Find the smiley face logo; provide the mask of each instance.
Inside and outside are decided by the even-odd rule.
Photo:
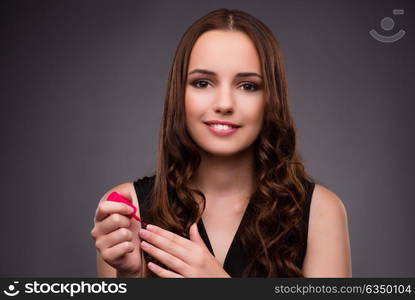
[[[19,281],[14,281],[14,284],[11,284],[8,286],[8,290],[4,290],[3,292],[8,296],[15,296],[19,294],[21,292],[18,290],[14,290],[16,289],[15,285],[19,283]]]
[[[369,31],[369,33],[373,38],[381,42],[386,43],[392,43],[397,41],[402,38],[405,34],[406,33],[404,30],[400,29],[399,31],[392,35],[384,35],[379,33],[374,29],[373,29]],[[384,17],[381,21],[380,23],[381,27],[386,33],[386,31],[390,31],[394,28],[395,23],[393,19],[389,17]],[[394,9],[393,12],[394,15],[402,15],[404,14],[404,10],[402,9]]]

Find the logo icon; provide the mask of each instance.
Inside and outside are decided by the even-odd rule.
[[[372,37],[378,41],[385,43],[392,43],[397,41],[402,38],[405,34],[406,33],[405,31],[401,29],[396,33],[392,35],[384,35],[379,33],[374,29],[373,29],[369,31],[369,33]],[[381,21],[380,23],[381,27],[384,31],[388,31],[392,30],[395,24],[394,20],[392,18],[388,17],[384,17]],[[404,10],[402,9],[394,9],[393,11],[393,15],[402,15],[404,14]]]
[[[8,296],[14,296],[18,295],[20,291],[19,290],[15,290],[16,287],[14,286],[16,285],[20,282],[18,281],[14,281],[14,284],[10,284],[8,287],[8,290],[4,290],[3,292]]]

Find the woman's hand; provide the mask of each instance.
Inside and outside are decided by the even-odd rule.
[[[140,224],[136,221],[128,217],[134,210],[126,204],[111,201],[107,201],[105,196],[97,207],[95,215],[94,226],[90,233],[95,242],[95,246],[104,261],[117,270],[117,276],[122,277],[141,277],[141,254],[139,234]],[[126,198],[132,201],[129,195],[125,193],[119,192]]]
[[[147,226],[147,230],[141,229],[139,234],[142,240],[141,245],[141,249],[145,251],[149,254],[168,267],[170,270],[165,269],[151,262],[148,265],[150,270],[160,277],[169,278],[223,277],[230,277],[205,245],[203,240],[200,236],[195,222],[190,228],[190,240],[151,224]]]

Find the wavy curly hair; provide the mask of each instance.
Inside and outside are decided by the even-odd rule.
[[[266,106],[262,129],[254,143],[254,155],[256,182],[247,207],[247,216],[242,224],[240,233],[241,241],[251,260],[241,277],[303,277],[300,263],[305,255],[304,244],[307,238],[304,234],[303,210],[306,193],[304,180],[313,181],[311,176],[307,175],[301,158],[296,148],[296,130],[288,105],[285,72],[278,43],[269,28],[259,20],[248,13],[239,10],[219,9],[207,14],[192,24],[183,35],[176,50],[169,75],[160,132],[154,185],[150,196],[151,207],[147,208],[150,222],[185,237],[189,238],[188,232],[192,223],[199,221],[206,204],[206,199],[202,192],[190,186],[190,180],[201,162],[200,148],[192,139],[186,128],[184,98],[190,54],[197,39],[205,32],[211,30],[239,31],[248,35],[253,42],[259,55],[261,67],[264,78],[264,91]],[[144,263],[145,277],[156,277]],[[167,267],[145,253],[144,257],[146,261],[153,261],[162,266]],[[197,193],[203,200],[202,207],[194,200]]]

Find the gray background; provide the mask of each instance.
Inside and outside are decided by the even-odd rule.
[[[95,276],[95,247],[89,233],[92,228],[95,209],[100,198],[110,187],[151,174],[155,161],[157,139],[168,72],[179,39],[190,24],[211,10],[224,7],[242,9],[256,16],[269,26],[281,44],[287,70],[290,102],[299,133],[299,146],[309,172],[342,199],[348,212],[353,264],[353,277],[415,276],[414,203],[413,189],[414,183],[414,83],[415,74],[414,55],[414,4],[410,1],[213,1],[206,2],[185,1],[1,1],[0,89],[1,109],[1,188],[2,198],[0,264],[0,276]],[[408,32],[402,40],[392,44],[379,43],[368,35],[370,28],[386,34],[380,27],[380,19],[389,16],[395,20],[394,34],[400,27]],[[392,9],[405,9],[405,16],[392,16]]]

